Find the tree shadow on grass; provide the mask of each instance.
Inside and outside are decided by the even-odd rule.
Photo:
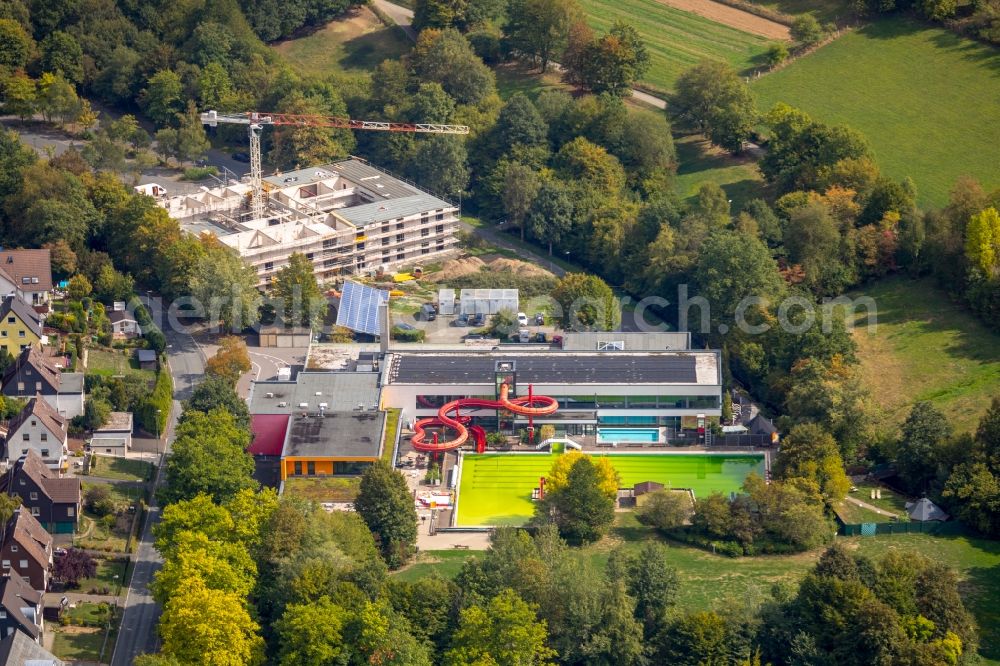
[[[961,306],[948,300],[946,294],[927,279],[912,281],[902,276],[885,279],[878,284],[880,293],[876,296],[877,324],[908,325],[917,328],[916,332],[922,334],[948,333],[951,340],[942,350],[952,357],[981,362],[1000,362],[1000,337],[990,331]],[[862,329],[869,324],[869,314],[860,308],[854,325]],[[887,289],[893,281],[904,283],[902,289]],[[864,287],[858,291],[861,296],[868,295],[868,290]]]
[[[343,45],[345,55],[338,63],[345,68],[371,70],[385,60],[392,60],[397,59],[409,51],[410,43],[404,33],[396,25],[371,31],[345,41]]]
[[[986,659],[1000,660],[1000,564],[992,567],[975,567],[966,572],[966,579],[959,584],[959,591],[967,606],[973,614],[979,627],[980,635],[980,643],[979,654]]]

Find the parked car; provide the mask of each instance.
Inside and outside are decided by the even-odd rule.
[[[516,316],[517,316],[517,321],[519,326],[528,326],[528,320],[527,315],[523,312],[518,312]]]
[[[231,156],[233,160],[240,162],[246,163],[250,163],[250,155],[245,152],[234,152]]]
[[[465,327],[469,326],[470,322],[468,314],[463,314],[458,315],[457,319],[453,323],[453,325],[459,327]]]
[[[543,314],[538,312],[535,316],[535,325],[539,326],[543,326],[545,323],[545,318]]]
[[[531,335],[529,330],[525,328],[518,330],[518,341],[521,343],[528,343],[531,339]]]
[[[546,343],[547,341],[545,332],[537,332],[535,336],[535,342],[540,343]]]
[[[486,317],[484,313],[476,313],[473,318],[471,324],[474,327],[482,327],[486,325]]]
[[[404,322],[399,322],[401,323],[394,324],[394,327],[406,331],[415,330],[415,327],[411,325]]]
[[[421,306],[420,312],[422,317],[425,321],[433,321],[436,319],[437,313],[433,305],[428,303]]]
[[[481,340],[485,339],[485,336],[481,334],[470,333],[463,336],[462,339],[465,340]]]

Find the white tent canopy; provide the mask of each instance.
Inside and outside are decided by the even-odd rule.
[[[515,312],[519,311],[519,294],[517,289],[462,289],[460,293],[460,314],[474,315],[479,314],[491,315],[505,309]]]

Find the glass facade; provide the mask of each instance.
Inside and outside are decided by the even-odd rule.
[[[558,402],[560,409],[567,410],[623,409],[719,409],[721,406],[719,396],[646,396],[577,395],[573,396],[553,396]],[[488,395],[468,396],[453,396],[420,394],[416,396],[416,409],[436,409],[451,401],[462,398],[477,398],[487,400],[495,400],[495,396]]]

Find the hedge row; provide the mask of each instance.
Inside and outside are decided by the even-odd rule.
[[[161,367],[153,390],[140,407],[137,414],[137,419],[140,426],[149,433],[155,433],[163,434],[172,408],[173,396],[173,389],[172,378],[165,362]],[[156,410],[160,410],[159,415]]]

